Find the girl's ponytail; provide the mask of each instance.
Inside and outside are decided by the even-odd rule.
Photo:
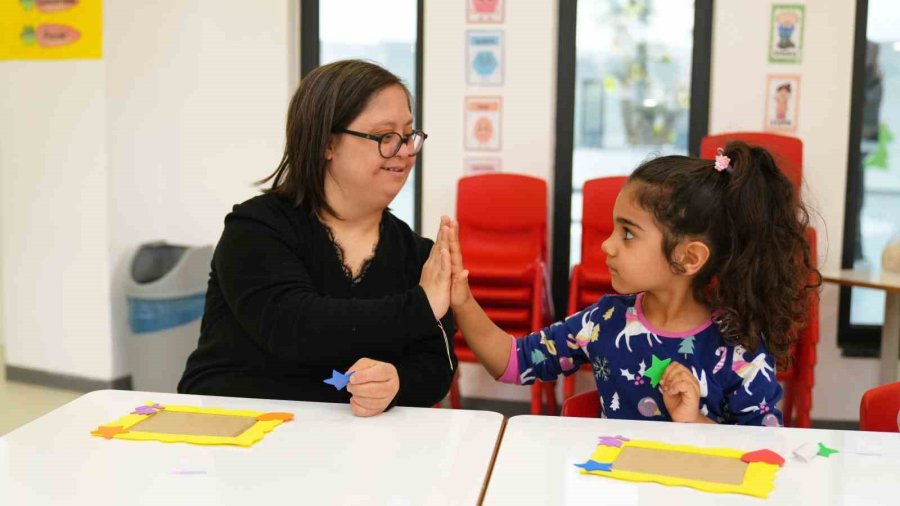
[[[723,309],[720,318],[721,327],[727,329],[726,336],[741,342],[749,349],[755,349],[757,338],[762,337],[773,356],[787,364],[790,346],[795,340],[797,331],[805,325],[810,292],[821,284],[821,277],[814,267],[806,237],[806,230],[809,225],[809,214],[799,197],[799,191],[778,168],[770,153],[760,147],[752,147],[740,142],[731,142],[726,147],[723,154],[730,159],[729,178],[725,189],[721,227],[728,232],[728,255],[720,260],[711,294],[711,303]]]

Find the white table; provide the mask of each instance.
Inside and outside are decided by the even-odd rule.
[[[401,505],[476,504],[483,490],[504,420],[499,413],[443,409],[397,408],[373,418],[355,418],[347,405],[169,394],[109,390],[92,392],[0,438],[0,505],[152,505],[201,504],[260,506],[267,504],[393,504]],[[278,426],[252,447],[207,446],[149,441],[108,440],[89,435],[98,426],[115,420],[147,401],[204,407],[293,412],[296,420]]]
[[[879,384],[887,384],[897,381],[898,367],[898,353],[900,353],[900,274],[883,271],[879,272],[849,269],[845,269],[838,272],[822,272],[823,281],[851,287],[867,288],[884,290],[886,294],[881,340],[879,376]]]
[[[515,416],[508,421],[484,500],[484,505],[539,504],[666,505],[670,504],[711,505],[749,505],[776,504],[805,505],[844,504],[853,505],[900,504],[900,435],[893,433],[870,433],[849,431],[701,425],[676,423],[531,416]],[[708,447],[723,447],[747,450],[770,449],[784,456],[787,463],[778,471],[774,489],[766,500],[744,495],[707,493],[684,487],[668,487],[653,483],[636,483],[591,475],[582,475],[575,465],[590,459],[600,435],[622,435],[629,438]],[[807,442],[822,443],[841,452],[828,458],[816,457],[809,463],[802,463],[792,456],[792,450]]]

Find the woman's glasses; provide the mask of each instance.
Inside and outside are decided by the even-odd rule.
[[[404,136],[397,132],[390,132],[379,135],[373,135],[346,129],[339,129],[338,132],[348,134],[378,142],[378,149],[381,156],[388,159],[394,157],[405,143],[413,156],[417,154],[421,151],[425,140],[429,136],[420,130],[413,130],[408,136]]]

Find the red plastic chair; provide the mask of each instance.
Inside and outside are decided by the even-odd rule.
[[[609,177],[593,179],[585,182],[583,189],[581,263],[574,266],[571,275],[567,313],[570,315],[596,302],[605,294],[616,293],[612,287],[610,274],[606,262],[606,256],[600,246],[614,231],[613,210],[616,198],[627,181],[627,177]],[[564,379],[564,399],[569,399],[574,393],[576,376],[572,375]],[[582,369],[590,369],[589,365],[585,364]]]
[[[494,323],[513,336],[524,336],[549,324],[552,313],[548,284],[547,261],[547,188],[544,180],[524,175],[508,174],[486,174],[459,179],[457,195],[457,218],[459,223],[460,243],[469,274],[469,282],[474,296]],[[531,413],[541,415],[545,402],[548,414],[556,414],[555,382],[537,382],[532,386]],[[461,362],[478,362],[473,353],[458,332],[455,341],[457,356]],[[452,407],[460,407],[458,372],[451,386],[450,398]]]
[[[752,145],[764,148],[770,152],[779,168],[799,190],[802,179],[803,155],[803,144],[800,139],[793,137],[761,132],[733,132],[703,137],[701,141],[700,150],[701,158],[711,159],[715,157],[717,148],[723,147],[732,140],[740,140]]]
[[[791,368],[778,374],[778,380],[785,384],[784,407],[785,426],[810,427],[810,413],[812,405],[812,390],[815,383],[814,371],[817,360],[816,349],[819,339],[819,326],[818,295],[813,293],[808,318],[808,326],[800,331],[797,343],[792,351],[793,364]],[[700,155],[704,158],[714,158],[717,148],[725,146],[729,141],[740,140],[752,145],[763,147],[770,152],[779,168],[793,184],[799,193],[801,187],[803,160],[803,144],[799,138],[768,133],[752,132],[734,132],[704,137],[701,142]],[[816,239],[815,230],[810,228],[806,234],[811,247],[811,257],[816,261]]]
[[[862,396],[860,407],[860,431],[900,432],[900,395],[900,382],[895,382],[877,387],[869,390]]]
[[[815,366],[817,362],[817,347],[820,336],[819,313],[819,297],[818,292],[812,292],[810,296],[807,325],[798,332],[798,339],[791,351],[792,357],[792,365],[787,370],[777,372],[776,378],[784,385],[784,394],[783,413],[785,426],[807,428],[811,426],[812,393],[815,383]],[[814,268],[817,264],[816,230],[808,226],[807,233],[807,240],[810,245],[810,254]],[[815,282],[811,277],[810,282]]]
[[[601,416],[602,409],[597,391],[594,390],[589,392],[585,392],[568,398],[564,401],[562,409],[562,416],[567,417],[597,418]]]

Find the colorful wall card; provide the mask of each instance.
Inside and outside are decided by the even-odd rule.
[[[785,461],[781,456],[769,450],[760,450],[749,452],[734,449],[712,448],[667,444],[658,442],[630,440],[622,436],[606,437],[599,438],[599,444],[589,460],[576,466],[582,468],[581,473],[637,482],[654,482],[669,486],[684,486],[715,493],[736,493],[765,498],[773,490],[775,475]]]
[[[472,150],[498,151],[501,147],[501,124],[502,98],[498,96],[488,97],[465,97],[465,149]]]
[[[485,85],[498,86],[503,84],[503,32],[496,30],[491,31],[485,30],[469,30],[466,35],[467,72],[467,84],[472,85]]]
[[[800,75],[768,75],[766,86],[766,111],[764,129],[768,131],[793,132],[797,131],[798,117]]]
[[[804,5],[788,4],[774,4],[772,8],[770,24],[769,50],[769,61],[773,63],[790,63],[797,64],[801,62],[803,41],[803,34],[805,22],[805,9]]]
[[[501,172],[501,158],[468,158],[465,160],[464,173],[466,176],[483,174]]]
[[[293,420],[293,413],[228,410],[217,408],[202,408],[187,406],[162,405],[148,401],[145,405],[136,407],[131,413],[115,421],[100,426],[90,434],[108,439],[143,440],[152,440],[164,442],[182,442],[207,445],[235,445],[248,447],[256,443],[281,423]]]
[[[504,10],[505,0],[467,0],[467,21],[470,23],[502,23],[504,19]]]
[[[0,3],[0,60],[12,60],[99,59],[102,55],[102,0],[5,0]]]

